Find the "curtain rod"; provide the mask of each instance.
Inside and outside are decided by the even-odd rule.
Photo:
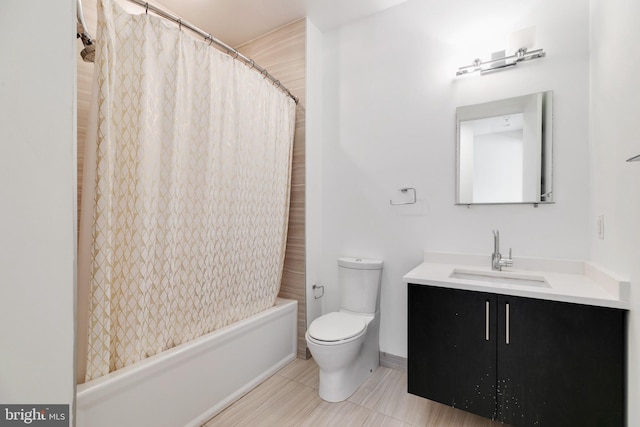
[[[203,38],[205,42],[209,42],[210,47],[213,44],[224,50],[235,59],[239,59],[246,65],[262,74],[266,78],[270,80],[276,87],[280,89],[293,99],[297,105],[300,100],[291,93],[289,89],[287,88],[264,68],[255,63],[252,59],[248,58],[237,50],[195,26],[159,8],[141,0],[126,0],[129,2],[134,3],[144,8],[146,14],[150,11],[163,18],[178,24],[179,28],[186,28],[197,34]],[[78,19],[84,27],[84,18],[82,13],[81,0],[78,0]],[[89,46],[93,43],[85,28],[84,28],[83,36],[87,36]],[[87,42],[85,42],[85,38],[80,35],[77,36],[82,38],[83,43],[87,46]]]

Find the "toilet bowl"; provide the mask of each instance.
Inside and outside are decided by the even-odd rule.
[[[379,364],[379,321],[378,298],[382,261],[353,258],[342,258],[338,259],[341,290],[341,311],[326,314],[314,320],[305,334],[308,347],[319,368],[319,396],[324,400],[331,402],[343,401],[353,394],[356,390],[375,370]]]
[[[323,400],[331,402],[340,402],[351,396],[357,389],[375,370],[379,364],[379,351],[378,347],[379,333],[378,316],[363,316],[340,312],[335,312],[328,315],[344,314],[348,316],[359,317],[363,324],[362,330],[354,336],[338,340],[326,341],[313,337],[310,332],[315,328],[310,328],[306,334],[307,345],[320,370],[319,395]],[[322,320],[322,317],[315,320]]]

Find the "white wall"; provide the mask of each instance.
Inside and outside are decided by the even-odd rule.
[[[625,163],[625,159],[640,153],[640,140],[638,130],[640,84],[638,80],[637,71],[640,66],[640,56],[634,53],[640,40],[640,28],[637,23],[637,18],[640,14],[640,2],[627,0],[591,0],[590,117],[592,157],[592,206],[589,233],[593,261],[630,278],[632,284],[631,295],[632,308],[629,314],[628,373],[628,426],[640,425],[640,408],[637,404],[640,400],[640,264],[640,163]],[[596,217],[604,213],[605,232],[604,239],[598,239],[596,232]]]
[[[323,144],[322,101],[322,32],[307,18],[306,27],[306,101],[305,186],[305,223],[313,226],[306,226],[305,233],[306,264],[305,268],[306,292],[307,328],[315,318],[322,314],[321,299],[317,298],[321,293],[312,289],[313,283],[319,283],[321,275],[320,266],[317,260],[321,258],[322,252],[322,237],[321,228],[317,225],[322,223],[322,148]]]
[[[321,250],[309,262],[319,266],[321,284],[326,285],[323,313],[339,308],[336,258],[344,254],[383,259],[381,351],[406,357],[406,288],[401,277],[420,262],[424,250],[490,254],[493,248],[491,229],[500,228],[503,248],[513,247],[514,256],[529,256],[586,259],[589,255],[587,234],[589,197],[588,98],[588,49],[589,13],[587,0],[471,1],[410,0],[385,11],[323,34],[322,178],[320,187],[322,212],[307,224],[322,235]],[[455,207],[455,107],[548,90],[554,90],[554,197],[556,204],[534,208],[530,205]],[[544,48],[548,57],[519,65],[516,69],[479,77],[455,79],[455,71],[475,58],[505,48],[507,34],[531,26],[536,26],[536,47]],[[398,188],[416,187],[419,204],[393,208],[388,200],[404,200]]]
[[[72,404],[75,395],[74,364],[75,224],[75,90],[76,72],[75,1],[24,0],[4,0],[0,17],[0,174],[0,202],[2,206],[0,228],[0,334],[2,342],[0,353],[0,402],[4,404]]]

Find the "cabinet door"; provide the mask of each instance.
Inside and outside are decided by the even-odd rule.
[[[495,384],[496,380],[496,296],[491,294],[409,284],[408,295],[408,391],[413,394],[490,418],[495,418],[496,410]]]
[[[625,312],[621,310],[508,296],[498,296],[498,360],[497,385],[498,419],[505,423],[520,426],[622,426],[624,418],[624,356]]]

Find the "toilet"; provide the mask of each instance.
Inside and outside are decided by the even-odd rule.
[[[379,296],[383,261],[367,259],[343,257],[338,259],[339,283],[341,295],[341,311],[329,313],[315,319],[309,327],[305,335],[309,350],[319,367],[319,395],[324,401],[337,402],[345,400],[375,371],[379,364]]]

